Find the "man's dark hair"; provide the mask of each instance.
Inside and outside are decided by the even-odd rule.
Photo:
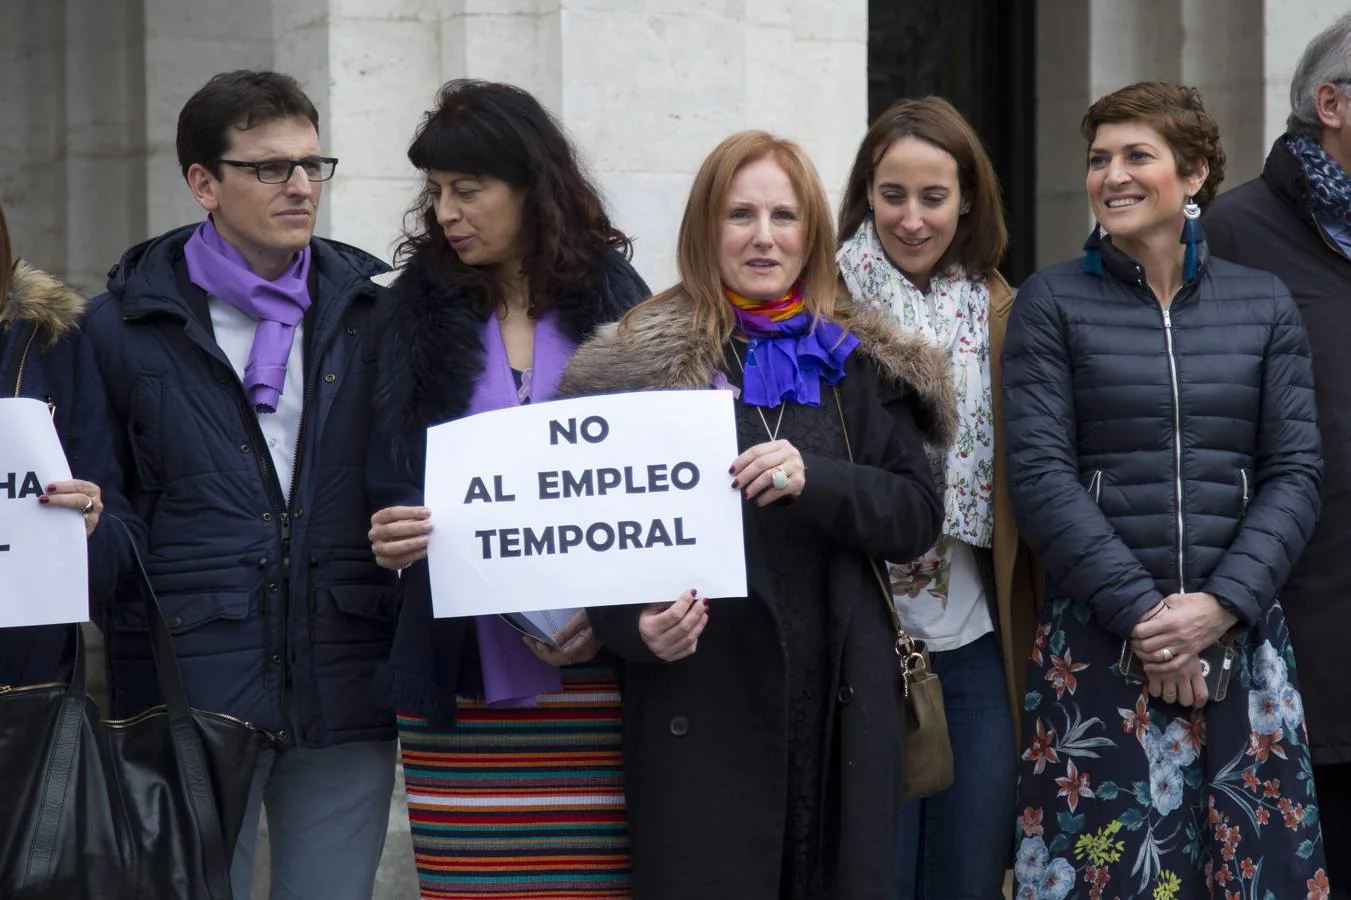
[[[220,178],[219,161],[231,145],[231,129],[245,130],[287,118],[305,118],[318,130],[318,112],[311,101],[291,76],[271,71],[238,70],[215,75],[186,102],[178,118],[176,144],[179,163],[185,177],[192,164],[200,164]]]

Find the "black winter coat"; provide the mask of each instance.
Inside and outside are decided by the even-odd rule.
[[[1011,499],[1021,533],[1047,567],[1047,595],[1089,603],[1100,626],[1123,638],[1162,597],[1175,592],[1209,592],[1249,626],[1272,603],[1311,534],[1319,510],[1318,487],[1322,468],[1307,337],[1294,304],[1276,277],[1204,256],[1198,277],[1185,285],[1165,313],[1145,283],[1143,268],[1106,240],[1101,247],[1104,275],[1088,274],[1079,261],[1063,263],[1033,275],[1017,295],[1004,351],[1004,393]]]
[[[828,571],[827,676],[830,680],[820,861],[834,900],[888,900],[895,896],[895,856],[903,721],[901,688],[893,645],[896,634],[868,559],[911,559],[934,543],[942,507],[924,453],[924,436],[943,446],[950,440],[957,414],[947,362],[920,339],[902,335],[869,309],[852,327],[863,343],[848,359],[840,390],[854,460],[807,455],[808,485],[797,502],[818,523]],[[667,665],[654,656],[638,634],[639,606],[589,609],[592,626],[604,644],[624,657],[624,758],[634,893],[641,900],[779,900],[787,805],[788,680],[784,639],[776,614],[770,567],[793,564],[773,556],[748,518],[745,536],[749,597],[716,599],[695,655]],[[559,390],[565,396],[654,388],[707,388],[723,348],[706,346],[693,331],[687,307],[675,300],[624,336],[612,326],[577,352]],[[834,404],[830,389],[822,388],[822,404]]]
[[[1343,666],[1351,641],[1351,469],[1351,370],[1346,361],[1351,342],[1351,260],[1325,235],[1315,219],[1308,197],[1308,184],[1302,168],[1280,139],[1273,145],[1261,176],[1219,197],[1203,221],[1214,255],[1272,272],[1288,286],[1308,330],[1312,351],[1317,408],[1326,464],[1322,485],[1323,512],[1308,546],[1281,593],[1297,659],[1314,764],[1351,763],[1351,683]]]
[[[481,333],[483,320],[475,313],[466,292],[436,275],[422,258],[414,258],[388,289],[375,338],[378,363],[376,401],[380,438],[372,442],[367,470],[377,507],[422,504],[426,428],[465,415],[486,359]],[[440,725],[455,721],[456,695],[478,696],[482,687],[473,618],[433,619],[428,564],[424,561],[405,569],[400,585],[403,598],[389,662],[378,667],[375,698],[401,712],[423,716]],[[612,322],[650,295],[646,285],[626,259],[617,252],[606,252],[585,285],[563,292],[554,305],[561,331],[580,345],[601,323]]]
[[[395,737],[392,711],[372,701],[369,688],[375,667],[388,653],[396,610],[395,577],[375,564],[367,534],[372,510],[364,475],[372,412],[369,360],[364,338],[378,292],[369,279],[388,267],[356,248],[315,238],[310,273],[311,304],[305,323],[306,384],[285,386],[306,395],[289,504],[266,454],[260,426],[233,366],[214,340],[206,294],[188,279],[182,251],[194,225],[170,232],[129,250],[110,276],[108,292],[92,302],[85,325],[119,425],[113,436],[127,480],[129,500],[148,529],[148,569],[170,627],[192,705],[242,718],[306,748]],[[160,701],[140,605],[118,597],[108,629],[111,699],[115,716],[133,715]]]

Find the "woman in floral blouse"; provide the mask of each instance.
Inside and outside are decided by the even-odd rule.
[[[1019,900],[1082,898],[1327,898],[1328,886],[1304,718],[1289,635],[1277,594],[1311,532],[1319,510],[1321,459],[1308,342],[1298,311],[1278,278],[1208,257],[1197,218],[1222,179],[1224,159],[1216,127],[1193,89],[1155,82],[1126,87],[1094,103],[1083,121],[1089,198],[1100,223],[1079,258],[1033,275],[1015,301],[1004,356],[1005,414],[1012,502],[1021,533],[1046,565],[1048,600],[1033,642],[1026,699],[1014,869]]]

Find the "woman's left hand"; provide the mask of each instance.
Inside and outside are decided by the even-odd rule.
[[[1172,594],[1164,600],[1168,606],[1158,614],[1138,624],[1133,631],[1131,640],[1132,650],[1142,660],[1146,674],[1159,675],[1177,672],[1204,649],[1214,643],[1239,620],[1224,609],[1213,595],[1202,593]]]
[[[732,487],[743,492],[745,499],[756,501],[757,505],[763,507],[784,497],[798,498],[805,487],[805,464],[799,451],[788,440],[778,440],[754,445],[735,459],[729,471],[734,477]],[[774,487],[774,476],[780,473],[786,481],[783,487]]]
[[[554,637],[556,643],[564,649],[558,650],[528,636],[524,637],[526,644],[539,659],[555,667],[561,667],[574,664],[588,662],[595,658],[601,648],[601,643],[589,626],[589,622],[585,609],[576,614]]]
[[[41,504],[74,510],[83,513],[86,537],[91,536],[97,526],[103,507],[100,488],[91,482],[80,480],[69,480],[51,483],[47,486],[46,493],[38,498]]]

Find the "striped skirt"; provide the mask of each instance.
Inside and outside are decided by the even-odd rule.
[[[422,898],[595,900],[617,900],[630,897],[628,845],[621,760],[621,702],[616,672],[603,667],[575,666],[564,669],[562,692],[543,696],[536,708],[495,709],[461,698],[456,727],[439,731],[417,717],[398,716],[412,834]]]

